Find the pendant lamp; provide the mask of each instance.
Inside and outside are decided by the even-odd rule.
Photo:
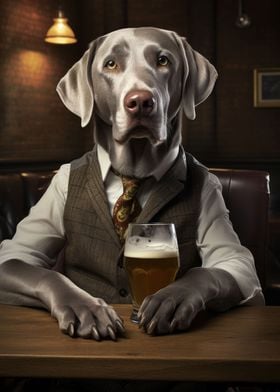
[[[54,22],[47,32],[45,39],[46,42],[54,44],[73,44],[77,42],[77,40],[74,33],[72,29],[68,24],[68,20],[65,16],[61,8],[58,12],[58,17],[54,18],[53,20]]]

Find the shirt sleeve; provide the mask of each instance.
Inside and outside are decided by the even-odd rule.
[[[30,209],[29,215],[18,224],[16,232],[13,238],[9,240],[4,240],[0,245],[0,264],[10,259],[18,259],[35,266],[40,266],[46,268],[50,268],[54,266],[58,252],[63,248],[65,235],[63,217],[68,188],[68,182],[70,170],[70,164],[62,165],[53,178],[48,188],[36,205]]]
[[[222,185],[216,176],[210,173],[208,179],[205,183],[202,190],[200,215],[198,220],[197,245],[202,262],[202,266],[209,268],[219,268],[229,272],[236,281],[243,295],[244,299],[241,303],[246,303],[251,305],[264,303],[264,299],[262,291],[255,267],[253,256],[249,250],[241,245],[240,241],[232,226],[229,216],[222,194]]]

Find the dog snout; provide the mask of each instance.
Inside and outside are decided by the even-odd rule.
[[[149,116],[154,110],[156,103],[156,102],[155,98],[151,92],[146,90],[135,90],[130,92],[125,96],[124,101],[124,106],[126,111],[131,115],[145,116]]]

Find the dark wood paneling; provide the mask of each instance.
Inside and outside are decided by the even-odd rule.
[[[246,29],[240,29],[235,26],[235,21],[237,10],[237,2],[233,0],[228,0],[226,8],[224,0],[217,0],[217,64],[220,76],[216,91],[217,95],[217,142],[216,149],[218,158],[234,161],[280,161],[280,134],[279,130],[280,118],[280,108],[253,108],[253,69],[259,67],[280,67],[280,53],[279,49],[280,33],[279,15],[280,11],[280,2],[276,0],[268,0],[264,2],[257,2],[253,0],[245,0],[246,12],[251,17],[252,25]]]
[[[183,143],[185,148],[196,156],[201,159],[210,159],[215,157],[216,135],[216,107],[215,88],[208,99],[196,108],[196,119],[193,121],[186,119],[183,132]],[[195,1],[188,1],[187,18],[187,38],[192,47],[203,55],[208,59],[216,66],[216,48],[215,44],[216,40],[215,0],[209,0],[206,2],[203,0],[197,0]]]
[[[135,1],[127,0],[127,22],[129,27],[150,26],[158,27],[176,31],[182,35],[186,35],[187,23],[187,15],[188,1],[184,0],[173,0],[172,2],[169,0],[153,0],[155,1],[147,0]]]
[[[97,0],[93,1],[87,0],[82,3],[80,8],[82,21],[81,28],[81,32],[82,40],[81,44],[85,51],[86,50],[89,42],[90,42],[96,38],[105,34],[111,31],[126,27],[127,23],[127,0],[117,0],[113,1],[109,0]]]

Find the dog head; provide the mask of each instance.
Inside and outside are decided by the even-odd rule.
[[[121,29],[99,38],[91,43],[90,47],[80,59],[59,82],[57,90],[63,102],[69,110],[81,117],[81,126],[86,126],[93,115],[95,126],[95,139],[109,154],[112,166],[122,174],[140,177],[146,177],[152,175],[158,165],[164,160],[167,168],[176,158],[181,140],[180,119],[179,115],[181,107],[189,119],[195,119],[195,107],[206,99],[213,89],[217,75],[215,68],[201,55],[190,47],[185,39],[170,31],[150,27],[148,28],[137,28]]]

